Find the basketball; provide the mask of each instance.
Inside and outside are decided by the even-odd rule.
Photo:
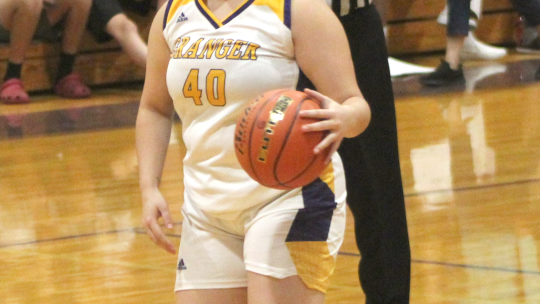
[[[237,119],[234,142],[236,155],[242,167],[250,177],[264,186],[277,189],[291,189],[304,186],[315,180],[322,173],[326,166],[325,162],[329,149],[322,151],[318,154],[314,154],[313,150],[322,140],[326,136],[326,132],[305,132],[301,130],[303,125],[317,122],[319,119],[299,117],[300,110],[321,109],[321,104],[302,92],[284,89],[267,92],[256,98],[245,107]]]

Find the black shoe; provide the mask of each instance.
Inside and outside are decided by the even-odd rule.
[[[540,66],[536,72],[535,77],[537,80],[540,80]]]
[[[440,65],[436,69],[435,71],[419,78],[420,83],[426,86],[434,86],[432,87],[448,85],[458,83],[465,83],[465,80],[461,64],[458,70],[454,70],[450,68],[448,62],[442,60]]]

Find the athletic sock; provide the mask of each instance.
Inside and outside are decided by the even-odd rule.
[[[58,74],[56,82],[68,75],[72,73],[75,61],[76,55],[77,54],[70,54],[62,53],[60,56],[60,60],[58,68]]]
[[[17,64],[10,62],[9,60],[8,65],[4,79],[4,81],[14,78],[20,79],[21,77],[22,64]]]

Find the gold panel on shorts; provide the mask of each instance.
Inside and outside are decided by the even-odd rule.
[[[329,284],[329,279],[334,270],[335,264],[335,259],[329,252],[328,246],[327,242],[321,241],[301,241],[299,242],[287,242],[286,244],[296,268],[299,276],[302,280],[309,288],[318,290],[324,293],[327,291]]]

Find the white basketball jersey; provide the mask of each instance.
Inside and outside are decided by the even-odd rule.
[[[233,217],[246,208],[272,201],[285,192],[263,187],[249,177],[241,167],[235,156],[233,143],[236,119],[243,107],[255,97],[267,91],[281,88],[296,89],[299,73],[299,69],[295,61],[290,26],[290,0],[248,0],[224,20],[219,20],[211,13],[202,0],[169,0],[164,21],[164,35],[171,51],[171,58],[167,73],[167,85],[176,110],[182,120],[183,136],[187,149],[184,166],[185,201],[197,204],[202,210],[221,217]]]

